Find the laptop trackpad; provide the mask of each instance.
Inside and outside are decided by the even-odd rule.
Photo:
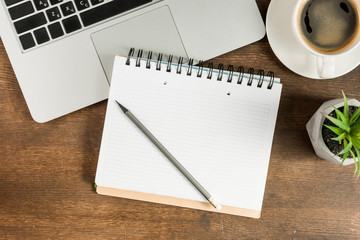
[[[94,33],[91,36],[93,42],[108,80],[110,82],[112,73],[113,63],[115,55],[127,56],[130,48],[141,49],[145,51],[153,51],[154,53],[163,53],[166,55],[171,54],[175,56],[187,58],[187,55],[169,8],[165,6],[152,11],[130,19]]]

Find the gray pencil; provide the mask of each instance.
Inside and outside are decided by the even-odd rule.
[[[215,200],[206,190],[177,160],[152,134],[131,112],[126,108],[118,102],[116,101],[122,110],[129,119],[146,135],[163,154],[175,165],[188,180],[192,183],[209,202],[212,206],[218,210],[220,210],[221,209],[221,205],[216,202]]]

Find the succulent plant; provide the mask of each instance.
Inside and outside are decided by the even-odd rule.
[[[338,142],[344,146],[343,150],[342,150],[337,154],[342,156],[342,163],[346,160],[349,155],[349,153],[354,160],[355,164],[354,177],[357,172],[357,179],[360,175],[360,117],[360,107],[350,116],[349,111],[349,107],[347,99],[344,93],[342,91],[344,102],[343,112],[342,112],[333,106],[336,114],[337,118],[332,117],[327,115],[323,115],[332,122],[336,126],[330,126],[325,124],[323,125],[329,129],[337,135],[337,137],[331,139]]]

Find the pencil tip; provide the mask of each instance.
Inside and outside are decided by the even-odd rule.
[[[212,206],[218,210],[219,212],[221,210],[222,206],[212,197],[211,196],[208,200]]]
[[[115,100],[125,114],[128,110],[127,108],[126,108],[122,105],[116,100]]]

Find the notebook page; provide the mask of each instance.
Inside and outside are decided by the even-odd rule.
[[[215,72],[212,80],[206,79],[206,70],[201,78],[196,77],[195,70],[191,77],[186,75],[187,69],[183,69],[182,74],[177,74],[175,65],[170,73],[165,70],[166,64],[162,65],[162,71],[156,71],[153,61],[150,70],[144,67],[145,61],[141,61],[141,67],[135,67],[135,60],[132,59],[130,66],[125,65],[126,58],[117,56],[115,61],[112,83],[108,104],[95,182],[100,186],[155,194],[206,202],[205,198],[196,189],[131,121],[119,108],[115,101],[116,100],[129,109],[204,187],[220,204],[224,205],[256,210],[261,210],[273,135],[281,90],[281,84],[276,82],[271,90],[256,87],[257,82],[255,79],[252,87],[247,86],[245,77],[243,84],[229,83],[225,81],[217,81]]]

